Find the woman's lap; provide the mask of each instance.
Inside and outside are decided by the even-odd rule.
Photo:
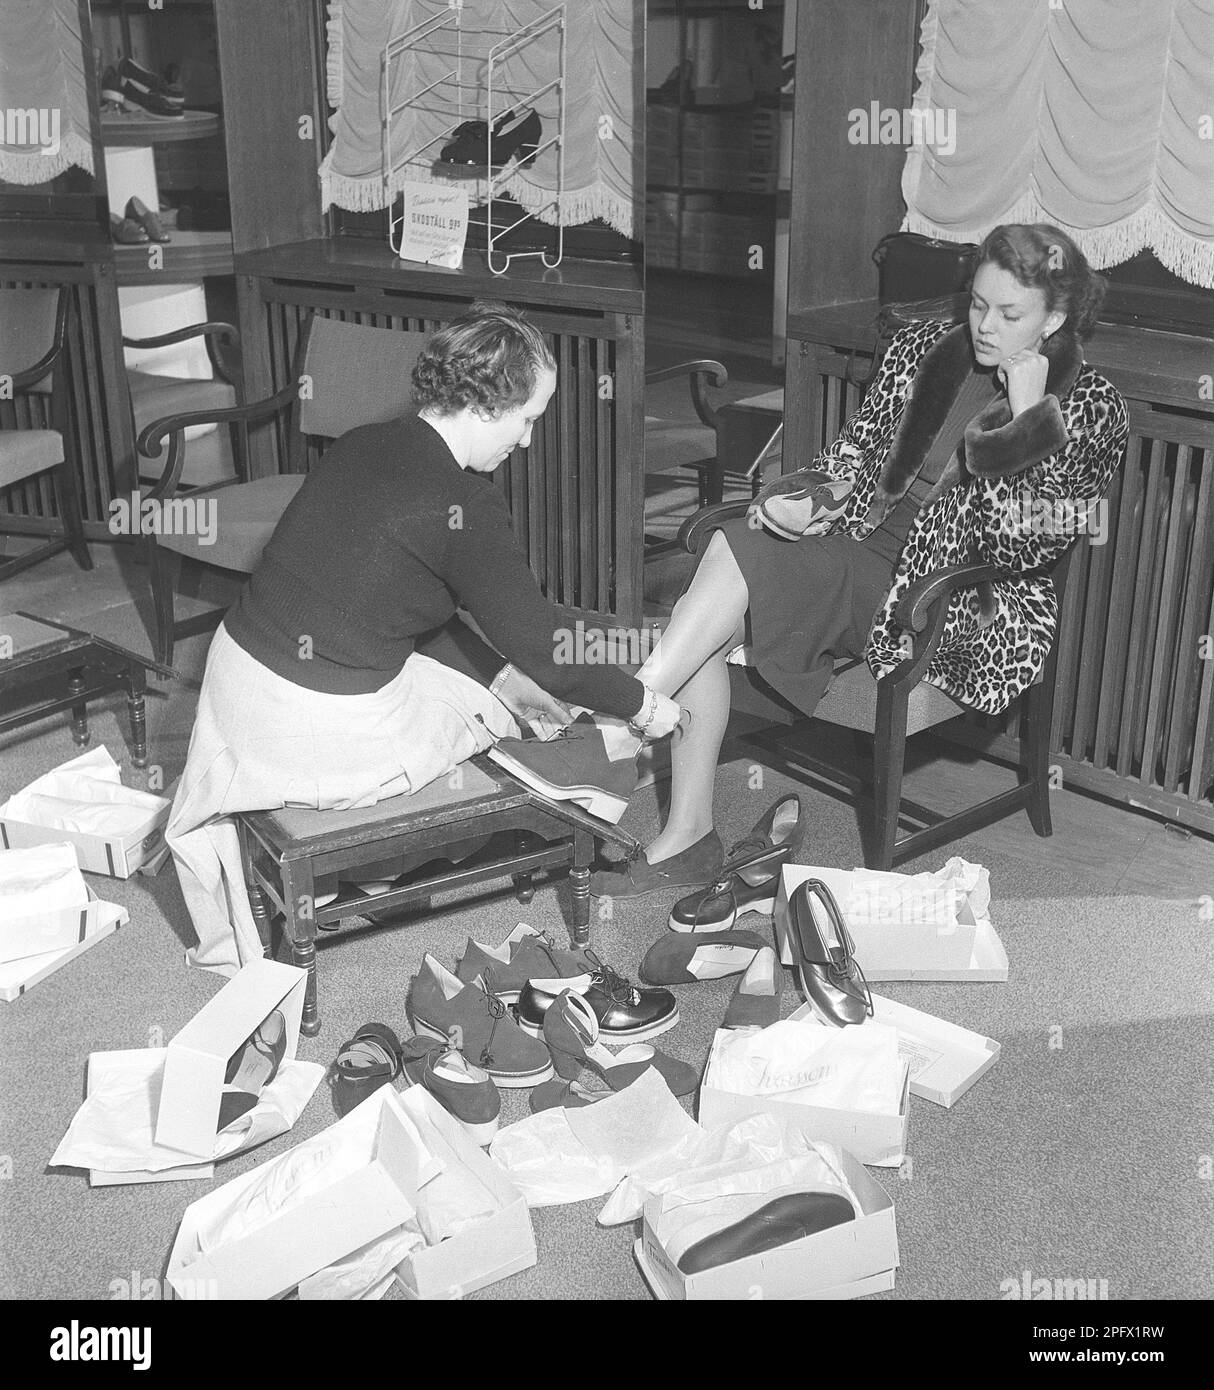
[[[893,580],[893,567],[887,557],[848,536],[832,535],[785,542],[741,519],[720,526],[749,589],[747,631],[750,663],[768,684],[809,714],[826,690],[836,658],[863,656],[874,616],[887,596]]]

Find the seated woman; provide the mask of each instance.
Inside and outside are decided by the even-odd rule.
[[[645,738],[663,737],[677,726],[681,709],[618,667],[565,664],[553,660],[557,634],[573,627],[573,615],[545,600],[512,533],[503,496],[486,477],[529,440],[556,387],[555,364],[539,330],[503,305],[481,304],[432,336],[413,373],[415,413],[351,431],[331,446],[287,508],[247,585],[211,644],[185,768],[166,833],[199,942],[187,955],[191,963],[228,974],[263,952],[248,902],[232,812],[284,807],[353,808],[418,790],[501,737],[518,733],[514,719],[542,715],[568,723],[567,701],[628,721]],[[480,640],[456,615],[457,605],[469,611],[493,647]]]
[[[729,712],[728,654],[747,643],[750,663],[770,686],[807,715],[814,713],[838,657],[863,657],[878,678],[908,654],[893,616],[896,602],[914,581],[947,565],[978,561],[1012,570],[1022,577],[957,592],[950,601],[945,633],[924,678],[975,709],[997,714],[1031,684],[1041,670],[1057,625],[1057,602],[1049,577],[1041,573],[1073,540],[1073,522],[1104,495],[1123,456],[1128,431],[1125,405],[1115,388],[1084,364],[1080,343],[1092,334],[1105,285],[1070,239],[1052,225],[1000,225],[986,237],[977,255],[967,325],[916,322],[893,339],[860,407],[813,466],[844,485],[845,503],[826,498],[795,472],[763,491],[750,516],[716,529],[660,641],[637,675],[655,689],[677,698],[693,717],[673,746],[669,818],[642,858],[592,879],[592,893],[626,899],[669,887],[701,887],[726,874],[712,817],[714,775]]]

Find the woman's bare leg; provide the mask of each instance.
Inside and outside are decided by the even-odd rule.
[[[673,737],[671,749],[672,771],[671,799],[667,823],[645,851],[650,864],[672,856],[699,840],[713,828],[713,794],[717,764],[730,710],[730,689],[726,655],[745,638],[745,615],[749,600],[747,587],[723,533],[715,531],[688,590],[676,604],[671,621],[638,677],[661,693],[675,697],[691,713],[691,722]]]

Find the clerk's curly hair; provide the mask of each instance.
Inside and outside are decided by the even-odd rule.
[[[485,418],[496,418],[504,412],[524,404],[534,392],[542,371],[556,371],[554,359],[538,328],[520,312],[496,301],[478,301],[460,316],[431,336],[418,358],[412,374],[414,406],[418,410],[429,409],[440,415],[452,415],[469,406]]]
[[[1004,224],[993,229],[982,242],[974,266],[991,261],[1010,273],[1024,286],[1042,289],[1048,311],[1060,309],[1067,315],[1060,331],[1068,332],[1082,342],[1092,336],[1107,286],[1105,278],[1092,270],[1085,257],[1069,236],[1051,224]]]

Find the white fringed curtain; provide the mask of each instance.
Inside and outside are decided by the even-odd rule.
[[[976,241],[998,223],[1046,221],[1070,233],[1095,267],[1114,265],[1149,247],[1168,270],[1192,283],[1214,288],[1214,0],[947,0],[930,0],[923,23],[915,110],[956,111],[956,149],[949,153],[928,143],[911,146],[901,184],[908,210],[903,229],[949,240]]]
[[[639,47],[635,0],[566,0],[566,81],[564,190],[559,209],[551,205],[557,185],[556,146],[495,186],[545,222],[572,225],[598,217],[629,238],[639,235],[633,157],[633,50]],[[448,12],[447,0],[329,0],[327,76],[333,143],[320,168],[322,210],[333,204],[355,211],[376,211],[388,203],[381,182],[380,59],[386,43],[434,14]],[[492,40],[485,31],[513,32],[554,7],[548,0],[462,0],[463,47],[466,54],[484,54]],[[428,93],[420,104],[435,109],[401,113],[393,121],[394,161],[452,125],[457,118],[445,105],[450,88]],[[556,34],[549,33],[505,62],[502,77],[505,87],[517,93],[532,92],[555,75]],[[435,164],[441,140],[395,174],[393,187],[405,180],[465,184],[475,201],[484,197],[487,181],[454,175]],[[441,76],[455,61],[441,56],[402,61],[391,101],[396,105]],[[485,63],[466,58],[462,72],[478,89],[466,92],[463,119],[483,119]],[[555,133],[558,95],[553,90],[533,104],[543,123],[542,143]],[[499,114],[510,100],[499,96],[495,80],[494,107]],[[449,30],[434,45],[453,49]]]
[[[0,0],[0,180],[27,185],[47,183],[74,165],[94,172],[80,28],[75,0]]]

